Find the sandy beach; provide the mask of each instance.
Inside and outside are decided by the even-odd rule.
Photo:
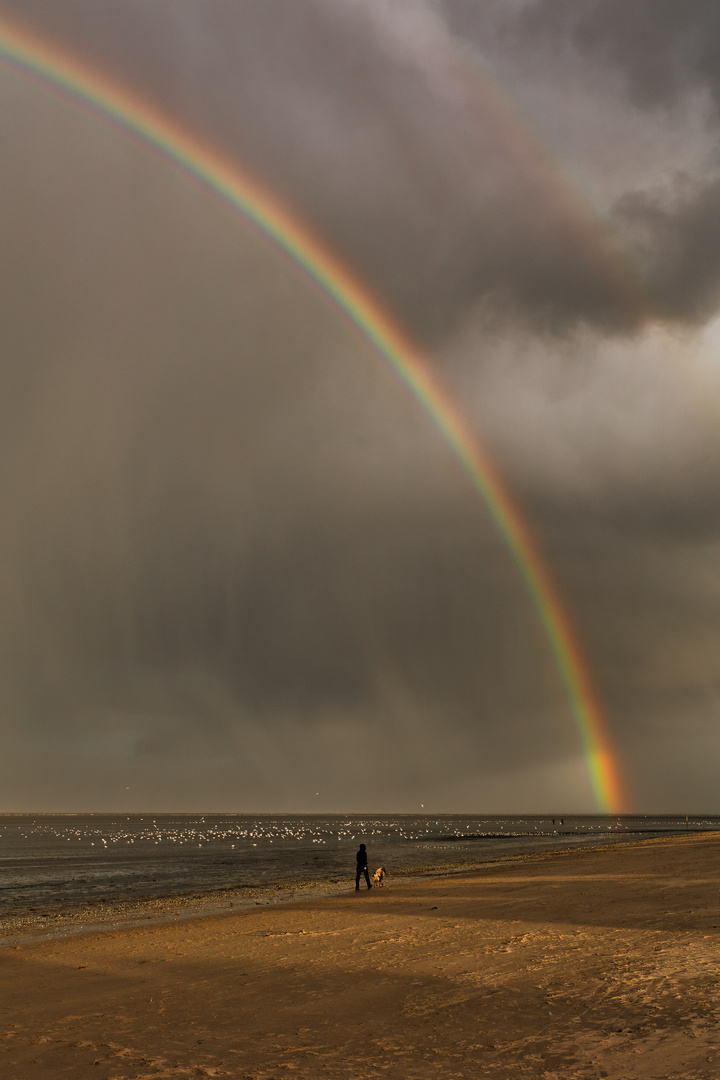
[[[45,939],[38,932],[1,941],[0,1074],[7,1080],[42,1080],[64,1076],[102,1080],[213,1076],[261,1080],[285,1076],[343,1078],[359,1076],[497,1078],[716,1078],[720,1070],[718,968],[720,957],[720,836],[715,834],[648,841],[605,849],[525,858],[421,881],[409,879],[369,892],[343,888],[334,896],[175,921],[169,911],[148,925]]]

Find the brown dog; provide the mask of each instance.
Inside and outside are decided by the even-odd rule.
[[[384,867],[380,867],[375,871],[373,875],[372,880],[373,885],[380,887],[384,886],[384,879],[386,875],[386,871]]]

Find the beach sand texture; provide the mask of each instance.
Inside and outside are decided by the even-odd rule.
[[[285,1077],[518,1078],[716,1079],[720,1074],[718,970],[720,958],[720,835],[660,839],[609,849],[528,858],[423,881],[411,880],[357,895],[351,887],[329,898],[191,920],[43,941],[29,937],[3,941],[0,1026],[0,1075],[4,1080],[229,1077],[257,1080]]]

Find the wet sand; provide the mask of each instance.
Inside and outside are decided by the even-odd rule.
[[[0,1075],[6,1080],[46,1080],[64,1077],[98,1080],[213,1076],[260,1080],[288,1077],[507,1078],[715,1079],[720,1073],[720,999],[717,988],[720,953],[720,834],[645,841],[620,847],[527,858],[422,881],[410,879],[371,891],[340,890],[336,895],[176,921],[169,908],[148,925],[41,940],[32,934],[0,941]]]

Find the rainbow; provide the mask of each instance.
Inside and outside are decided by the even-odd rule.
[[[0,58],[62,91],[143,140],[219,196],[295,262],[324,291],[373,346],[406,385],[441,432],[482,499],[513,556],[538,613],[571,705],[595,803],[600,812],[620,812],[622,804],[619,776],[601,710],[575,635],[556,589],[527,528],[483,446],[429,362],[349,269],[279,202],[236,165],[139,96],[71,54],[2,16],[0,20]]]

